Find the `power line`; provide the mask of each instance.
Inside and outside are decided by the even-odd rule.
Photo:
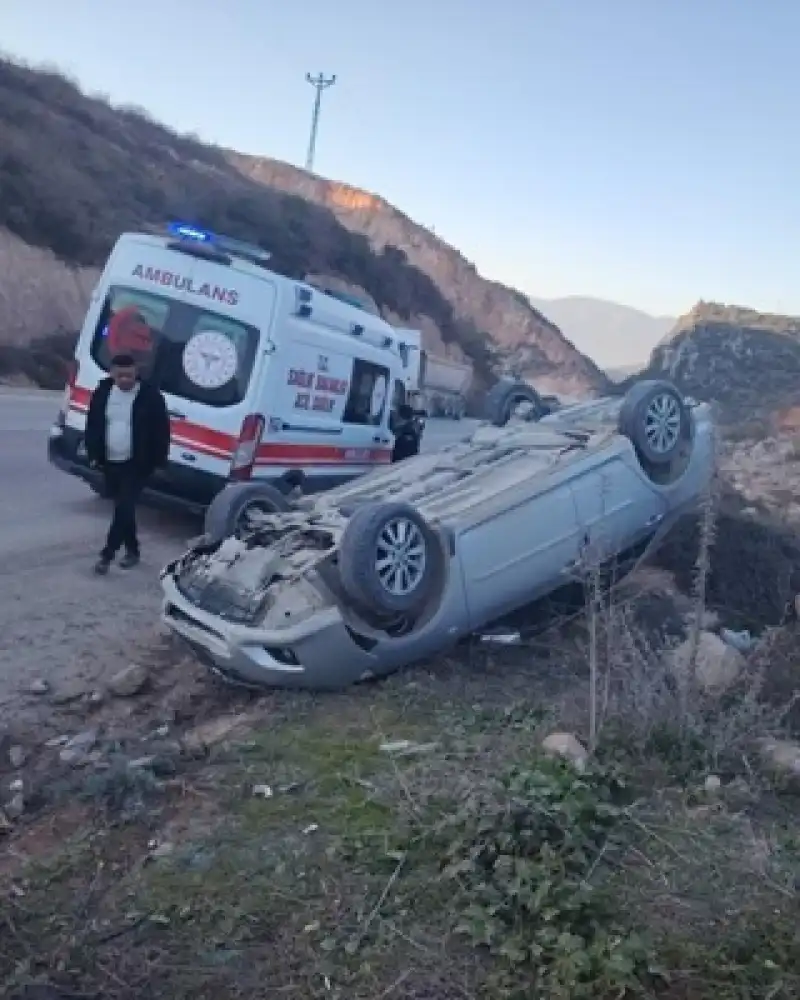
[[[316,92],[314,101],[310,135],[306,161],[306,171],[313,172],[313,167],[320,110],[322,92],[336,83],[336,74],[327,78],[320,72],[315,78],[310,73],[306,73],[306,81],[314,87]]]

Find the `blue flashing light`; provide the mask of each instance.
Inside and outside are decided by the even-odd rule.
[[[182,239],[191,240],[196,242],[209,243],[214,241],[215,237],[210,231],[204,230],[187,223],[175,222],[170,222],[167,228],[169,233]]]
[[[170,222],[166,228],[169,234],[183,241],[197,243],[214,248],[221,252],[247,260],[252,263],[264,266],[271,256],[269,252],[259,247],[234,238],[218,234],[186,222]]]

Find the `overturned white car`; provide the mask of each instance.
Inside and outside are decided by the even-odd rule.
[[[513,420],[505,426],[481,425],[472,437],[434,454],[423,454],[294,505],[268,486],[256,483],[231,486],[216,500],[212,520],[241,524],[241,510],[249,510],[249,529],[222,540],[207,536],[163,571],[164,620],[212,669],[231,680],[251,686],[298,686],[326,690],[387,673],[439,652],[492,621],[558,589],[584,574],[588,559],[605,560],[647,543],[697,502],[709,485],[714,463],[714,430],[709,407],[685,400],[668,382],[641,382],[622,399],[605,399],[566,408],[534,422]]]

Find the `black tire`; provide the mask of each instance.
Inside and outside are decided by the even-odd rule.
[[[204,533],[211,542],[220,542],[231,536],[239,534],[246,529],[245,520],[247,508],[265,512],[280,512],[290,510],[290,505],[287,499],[278,489],[266,483],[249,482],[229,484],[215,496],[205,513],[204,522]]]
[[[540,396],[534,388],[523,382],[508,380],[500,380],[486,395],[484,406],[485,419],[497,426],[503,426],[508,423],[514,409],[519,404],[525,402],[532,404],[532,419],[537,420],[546,415],[547,409],[543,404]]]
[[[343,589],[356,604],[378,615],[416,612],[430,600],[439,584],[438,560],[441,556],[441,547],[437,536],[413,506],[401,502],[371,502],[357,508],[350,518],[342,536],[339,549],[339,573]],[[417,578],[401,590],[392,589],[392,578],[386,573],[382,576],[377,566],[379,552],[388,550],[389,538],[386,533],[394,525],[399,526],[404,523],[411,530],[411,549],[421,549],[421,557],[406,564]],[[402,586],[403,582],[395,576],[394,580]]]
[[[653,466],[668,465],[677,455],[685,443],[691,439],[692,428],[691,415],[678,389],[671,383],[665,380],[645,380],[635,384],[627,391],[619,416],[619,431],[631,440],[641,460]]]

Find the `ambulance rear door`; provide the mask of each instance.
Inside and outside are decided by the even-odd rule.
[[[99,379],[107,372],[114,353],[133,353],[144,375],[165,395],[171,419],[170,469],[166,473],[171,491],[196,499],[197,490],[212,494],[227,477],[241,437],[257,433],[259,414],[253,411],[253,398],[264,359],[262,345],[274,317],[276,290],[268,272],[257,277],[235,268],[171,249],[153,247],[149,240],[138,246],[132,239],[115,262],[88,349],[89,358]]]

